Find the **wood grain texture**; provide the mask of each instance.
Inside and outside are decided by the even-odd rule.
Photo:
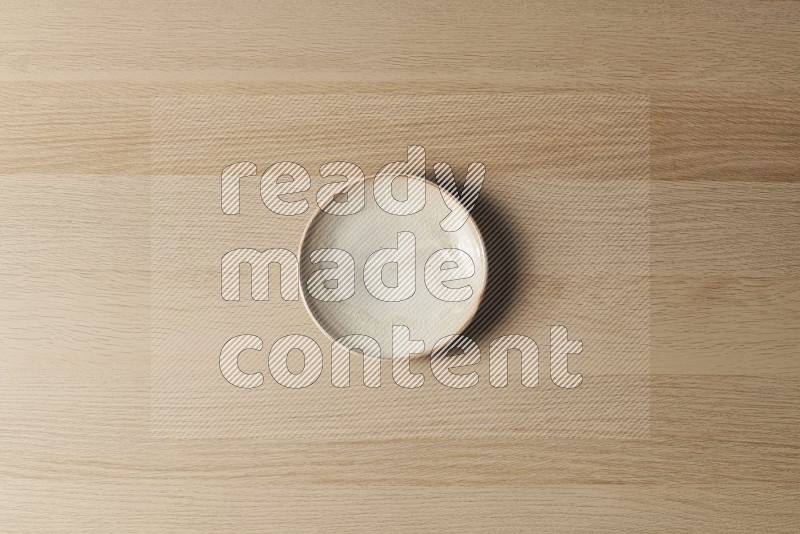
[[[3,202],[0,220],[0,529],[5,532],[146,531],[559,531],[742,531],[797,532],[800,528],[798,429],[800,422],[800,248],[800,90],[800,4],[792,1],[424,3],[132,2],[36,4],[13,0],[0,5],[0,155]],[[186,94],[472,94],[631,93],[649,95],[651,124],[651,430],[648,439],[620,440],[554,438],[327,440],[303,443],[262,440],[154,440],[150,433],[150,110],[153,97]]]

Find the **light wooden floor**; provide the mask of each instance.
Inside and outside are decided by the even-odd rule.
[[[402,5],[398,2],[179,2],[32,3],[13,0],[0,4],[0,153],[3,205],[0,222],[0,531],[364,531],[628,531],[797,532],[800,528],[800,432],[800,124],[800,4],[794,1],[624,2],[455,2]],[[481,94],[630,93],[650,96],[650,171],[651,419],[648,439],[480,438],[265,440],[162,440],[151,437],[150,300],[150,156],[152,99],[163,95],[318,94]]]

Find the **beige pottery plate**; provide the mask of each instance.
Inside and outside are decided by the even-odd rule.
[[[307,225],[300,248],[300,272],[302,297],[308,311],[317,324],[332,340],[354,334],[370,336],[380,344],[382,358],[392,358],[392,329],[394,325],[408,326],[411,339],[424,341],[425,349],[419,356],[430,354],[436,342],[446,336],[461,333],[476,313],[485,288],[487,277],[486,250],[479,230],[473,218],[466,213],[467,220],[458,230],[450,232],[442,229],[440,223],[450,212],[437,185],[425,180],[425,207],[417,213],[399,216],[388,213],[379,206],[373,195],[374,180],[368,179],[362,182],[364,187],[364,207],[357,213],[346,215],[334,215],[323,210],[343,197],[335,197],[319,208]],[[398,248],[398,232],[412,232],[415,240],[415,291],[409,298],[396,302],[384,302],[369,292],[364,281],[365,262],[377,249]],[[341,301],[317,300],[309,290],[309,279],[315,271],[335,267],[337,263],[314,263],[309,259],[312,251],[333,248],[349,252],[354,261],[355,279],[353,296]],[[472,287],[471,296],[463,301],[449,302],[436,297],[428,289],[425,279],[425,264],[433,253],[443,249],[458,249],[467,253],[474,263],[474,273],[471,277],[444,283],[448,288]],[[387,286],[397,285],[398,267],[389,263],[383,270],[382,279]],[[324,287],[337,287],[338,283],[330,282]],[[344,190],[349,196],[356,186]],[[410,176],[407,180],[423,180]],[[466,211],[459,204],[457,209]]]

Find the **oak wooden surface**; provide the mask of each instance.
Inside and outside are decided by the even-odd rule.
[[[31,3],[14,0],[0,4],[0,153],[3,198],[0,227],[0,525],[3,532],[80,531],[558,531],[743,531],[796,532],[800,527],[800,457],[797,444],[800,419],[800,124],[800,64],[800,4],[791,1],[394,3],[181,2]],[[646,439],[534,437],[339,439],[283,442],[263,439],[154,439],[151,433],[150,270],[151,105],[154,98],[170,95],[366,94],[637,94],[650,98],[650,432]]]

